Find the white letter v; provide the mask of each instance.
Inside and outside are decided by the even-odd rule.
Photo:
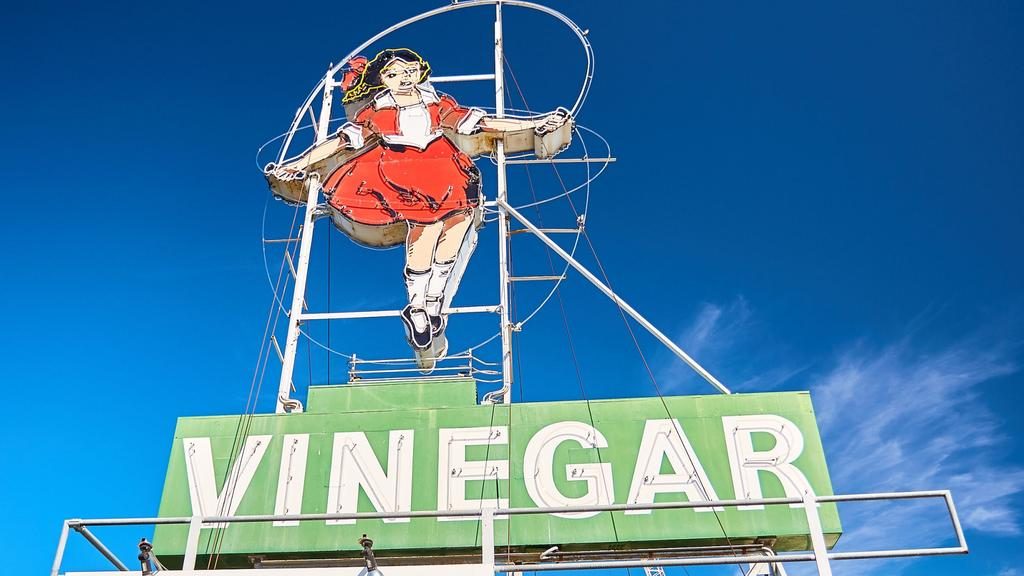
[[[243,451],[236,460],[225,481],[223,490],[218,494],[210,438],[183,438],[182,442],[188,479],[192,514],[201,516],[234,515],[267,449],[271,435],[247,436]],[[203,527],[225,527],[226,524],[215,525],[205,523]]]

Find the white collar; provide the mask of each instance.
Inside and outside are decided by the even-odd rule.
[[[423,104],[440,103],[440,99],[436,91],[429,82],[423,82],[416,87],[420,93]],[[392,95],[390,90],[383,90],[374,97],[373,101],[375,109],[390,108],[398,108],[397,103]]]

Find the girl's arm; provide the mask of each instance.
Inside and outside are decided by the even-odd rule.
[[[372,114],[372,106],[367,106],[357,113],[353,120],[342,125],[328,138],[323,142],[311,146],[298,156],[279,166],[273,163],[267,166],[264,171],[268,176],[272,174],[276,178],[280,180],[301,180],[305,178],[306,170],[309,166],[338,154],[345,150],[358,150],[364,146],[367,138],[374,134],[374,127],[370,118]]]
[[[343,148],[357,149],[362,147],[367,139],[373,132],[373,128],[370,119],[373,111],[372,106],[367,105],[355,115],[352,121],[346,123],[337,130],[336,134],[340,139]]]
[[[499,118],[487,116],[480,120],[479,127],[486,132],[506,132],[530,129],[542,131],[551,131],[561,126],[571,118],[566,110],[559,110],[552,113],[535,118],[524,119],[520,118]]]
[[[570,116],[567,110],[561,109],[553,113],[533,118],[499,118],[485,115],[484,111],[478,108],[466,108],[459,105],[454,99],[447,95],[442,95],[440,101],[440,115],[441,125],[463,134],[470,134],[478,130],[495,133],[501,133],[532,129],[540,131],[548,131],[556,129],[569,121]]]
[[[539,120],[534,119],[483,117],[479,122],[479,126],[483,131],[490,132],[505,132],[522,130],[527,129],[537,129]]]

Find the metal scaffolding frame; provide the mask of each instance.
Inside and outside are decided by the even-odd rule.
[[[517,220],[633,318],[720,392],[728,394],[728,389],[652,324],[555,243],[544,231],[532,225],[508,203],[507,165],[528,163],[609,162],[615,158],[542,159],[506,159],[503,141],[498,138],[493,158],[497,172],[496,199],[485,204],[497,210],[499,275],[499,303],[495,305],[452,308],[448,313],[495,313],[499,315],[499,333],[501,345],[501,388],[487,394],[486,401],[510,403],[513,378],[512,353],[512,333],[515,328],[509,318],[512,281],[518,280],[509,274],[509,245],[512,234],[511,219]],[[495,115],[500,119],[506,112],[505,100],[503,6],[513,6],[533,10],[552,16],[566,25],[581,42],[587,57],[587,67],[580,93],[570,112],[575,116],[585,100],[593,74],[593,56],[585,31],[563,14],[540,4],[519,0],[468,0],[431,10],[397,23],[370,38],[330,68],[296,113],[277,159],[279,164],[285,161],[295,132],[307,115],[315,118],[315,145],[323,143],[328,137],[334,90],[341,84],[335,79],[347,61],[381,38],[410,24],[452,11],[481,6],[494,6],[494,72],[489,74],[456,75],[432,78],[434,82],[494,81]],[[335,313],[305,312],[306,285],[320,198],[320,182],[314,173],[305,181],[306,193],[305,210],[301,228],[297,261],[288,263],[295,278],[284,350],[280,354],[282,365],[277,398],[276,413],[285,413],[298,404],[291,400],[294,369],[302,323],[306,321],[399,316],[400,310],[339,312]],[[317,95],[321,95],[320,113],[315,117],[312,107]]]
[[[814,562],[819,576],[832,576],[831,561],[843,560],[919,557],[967,554],[969,550],[951,493],[947,490],[818,496],[806,492],[802,498],[773,498],[616,505],[462,510],[358,513],[348,514],[317,514],[90,519],[71,519],[64,521],[50,576],[60,576],[70,529],[80,533],[121,572],[125,565],[86,527],[141,525],[189,525],[183,562],[183,573],[222,573],[223,570],[195,571],[201,531],[205,525],[283,521],[309,521],[455,517],[479,519],[481,528],[480,562],[495,574],[520,572],[667,566],[687,566],[770,563]],[[578,512],[621,512],[635,510],[665,510],[749,506],[799,505],[806,515],[811,546],[810,552],[787,552],[767,556],[763,553],[683,555],[677,557],[637,558],[618,560],[544,562],[545,554],[533,563],[498,562],[495,550],[494,521],[518,515],[559,514]],[[828,552],[817,505],[827,503],[929,499],[943,499],[957,543],[954,547],[908,548],[845,552]],[[430,565],[442,564],[451,560],[439,555]],[[377,556],[385,569],[388,559]],[[303,568],[293,568],[295,575],[303,574]],[[249,571],[232,570],[236,575]]]

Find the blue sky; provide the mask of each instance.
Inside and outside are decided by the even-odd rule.
[[[841,574],[938,574],[1019,575],[1024,480],[1021,399],[1024,214],[1024,45],[1020,39],[1024,8],[1013,2],[860,2],[856,3],[646,2],[641,10],[612,2],[552,3],[589,30],[598,61],[593,89],[578,121],[607,138],[618,161],[591,188],[588,231],[616,289],[735,391],[811,390],[837,492],[951,488],[960,506],[972,552],[968,557],[843,565]],[[5,77],[0,96],[4,209],[0,215],[0,240],[8,248],[0,304],[7,328],[0,335],[9,410],[0,430],[8,450],[0,484],[7,495],[2,533],[12,574],[48,568],[62,518],[154,515],[176,416],[237,413],[244,409],[271,297],[260,238],[286,234],[293,211],[271,200],[253,157],[260,144],[280,133],[327,65],[369,34],[437,3],[393,2],[386,8],[345,3],[102,3],[35,2],[7,6],[0,52]],[[588,395],[614,397],[655,393],[615,309],[576,275],[562,291]],[[401,306],[400,253],[360,251],[340,235],[319,234],[311,281],[310,305],[331,310]],[[531,109],[551,109],[574,100],[582,61],[570,39],[544,20],[509,13],[508,59]],[[522,357],[516,400],[572,399],[580,395],[557,305],[549,305],[526,326],[518,341]],[[394,39],[424,52],[438,74],[480,73],[490,69],[488,17],[469,13],[453,17],[445,34],[424,25]],[[918,546],[948,543],[945,525],[919,522],[918,510],[841,509],[850,550],[911,539]],[[372,356],[402,353],[404,344],[395,322],[370,321],[355,328],[332,324],[332,348]],[[639,340],[661,386],[679,395],[711,390],[644,334]],[[494,226],[487,227],[459,300],[486,304],[494,293]],[[343,359],[303,345],[297,385],[343,380]],[[521,274],[550,274],[544,252],[517,238],[513,264]],[[494,333],[492,319],[458,318],[451,339],[463,348]],[[533,215],[552,227],[571,224],[569,206],[555,202]],[[98,557],[78,541],[69,550],[68,567],[99,567]],[[534,169],[530,176],[541,197],[561,190],[554,173]],[[463,103],[486,104],[487,87],[462,85],[450,89]],[[524,172],[510,177],[513,202],[532,199]],[[520,312],[532,310],[543,294],[534,286],[516,292]],[[129,557],[136,531],[111,532],[109,538]],[[273,410],[273,373],[260,397],[259,410]],[[580,182],[582,167],[564,168],[565,182]],[[584,244],[580,258],[595,265]]]

